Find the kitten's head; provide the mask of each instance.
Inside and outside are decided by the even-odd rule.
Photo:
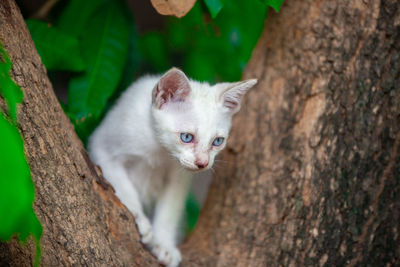
[[[232,115],[236,113],[240,108],[240,102],[243,96],[252,86],[256,84],[257,80],[253,79],[234,83],[221,83],[211,86],[209,84],[190,81],[183,72],[175,68],[173,68],[161,77],[161,78],[153,90],[152,108],[152,112],[156,134],[159,141],[184,167],[193,171],[209,169],[213,164],[215,156],[225,147],[231,126]]]

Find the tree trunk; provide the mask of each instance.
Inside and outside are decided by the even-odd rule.
[[[19,107],[18,121],[20,131],[25,141],[25,149],[36,191],[34,207],[43,228],[41,266],[158,266],[156,260],[143,248],[131,214],[114,195],[112,189],[91,162],[82,144],[76,135],[71,124],[59,105],[47,76],[46,71],[36,51],[24,21],[13,0],[0,0],[0,41],[4,46],[13,64],[12,77],[21,86],[24,93],[24,101]],[[10,242],[0,244],[0,266],[29,266],[33,264],[35,250],[31,241],[28,246],[19,244],[15,239]]]
[[[236,116],[228,146],[222,157],[223,161],[215,176],[197,227],[183,248],[186,266],[400,266],[400,260],[400,82],[400,2],[396,0],[343,1],[285,0],[279,14],[270,11],[265,29],[245,73],[245,78],[259,78],[259,83],[246,97],[240,113]]]

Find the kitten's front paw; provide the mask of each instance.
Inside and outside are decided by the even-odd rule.
[[[181,254],[179,250],[174,246],[164,246],[166,245],[155,244],[152,249],[152,253],[156,256],[160,264],[164,265],[168,267],[177,267],[179,264],[181,260]]]
[[[153,241],[153,232],[151,224],[147,218],[145,217],[137,217],[136,219],[136,223],[138,227],[139,232],[141,237],[141,242],[144,244],[149,246]]]

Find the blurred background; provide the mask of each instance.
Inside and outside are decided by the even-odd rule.
[[[191,78],[212,83],[226,81],[235,81],[239,80],[261,33],[267,13],[268,5],[272,6],[277,12],[283,0],[198,0],[189,13],[182,18],[159,15],[149,0],[35,0],[16,0],[26,21],[36,47],[47,70],[61,105],[73,124],[77,133],[85,145],[89,136],[121,93],[139,76],[149,73],[161,73],[174,66],[180,68]],[[196,179],[193,188],[195,194],[190,195],[187,202],[187,222],[189,230],[193,228],[197,220],[200,205],[204,200],[210,179],[210,174],[203,174],[200,179]],[[223,163],[218,167],[225,167]]]

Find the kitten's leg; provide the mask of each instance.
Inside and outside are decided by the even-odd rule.
[[[121,201],[130,211],[133,215],[138,228],[138,230],[141,236],[141,241],[146,245],[150,245],[153,240],[153,233],[151,224],[148,218],[144,213],[142,205],[140,201],[138,192],[128,177],[126,170],[121,162],[117,161],[111,161],[101,165],[104,176],[113,186],[115,190],[116,195]]]
[[[181,259],[181,255],[177,247],[176,247],[180,221],[182,216],[188,191],[191,183],[192,175],[183,169],[178,167],[170,173],[170,180],[162,194],[157,201],[154,215],[153,226],[154,240],[153,238],[152,252],[158,258],[159,262],[168,266],[169,267],[173,267],[178,266]]]

